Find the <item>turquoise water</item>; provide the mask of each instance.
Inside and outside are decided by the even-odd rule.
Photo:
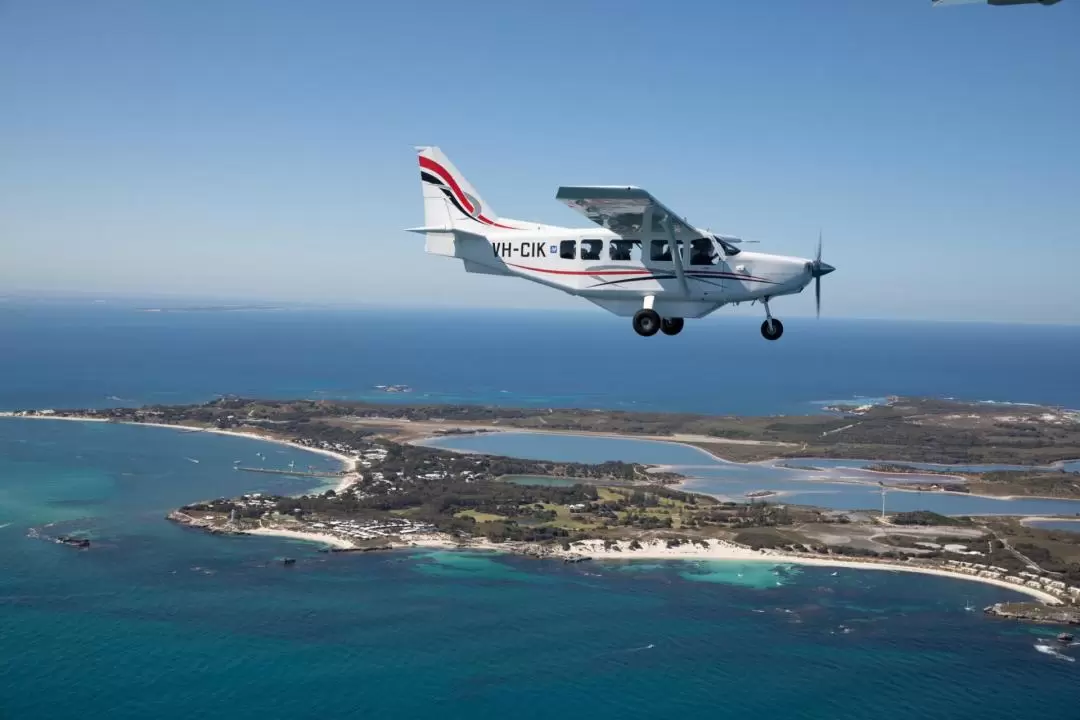
[[[571,565],[475,554],[418,552],[338,557],[306,544],[266,538],[220,538],[173,526],[162,515],[180,503],[248,491],[301,492],[307,480],[231,471],[233,460],[332,467],[328,459],[247,440],[148,428],[0,419],[0,719],[332,718],[718,718],[858,720],[1073,718],[1077,666],[1033,650],[1051,630],[989,621],[962,608],[1020,597],[1007,590],[933,577],[750,564],[629,562]],[[789,324],[782,343],[761,342],[756,319],[721,317],[688,328],[675,344],[641,341],[622,320],[603,313],[465,313],[307,310],[249,313],[141,313],[127,304],[81,307],[0,305],[0,409],[203,402],[222,392],[267,397],[362,398],[403,402],[460,402],[757,414],[814,411],[824,403],[895,394],[1048,402],[1080,408],[1080,385],[1074,382],[1080,328],[834,321]],[[692,373],[654,381],[640,369],[715,357],[738,377],[704,392]],[[709,482],[729,482],[732,492],[780,477],[750,466],[724,465]],[[30,528],[92,536],[93,548],[84,552],[26,536]],[[642,462],[709,463],[704,456],[666,445],[663,458]],[[384,396],[374,384],[409,383],[415,393]],[[288,569],[273,561],[285,554],[299,560]],[[569,347],[576,367],[603,371],[567,372]],[[622,456],[626,444],[593,449]]]
[[[298,451],[239,439],[148,428],[49,421],[0,420],[0,473],[5,491],[0,541],[0,718],[240,718],[416,717],[625,718],[668,717],[854,719],[1071,717],[1077,665],[1036,652],[1033,645],[1052,631],[988,620],[962,607],[1021,597],[1011,591],[960,581],[895,573],[774,566],[768,563],[627,562],[575,565],[472,553],[417,551],[345,556],[322,553],[315,546],[267,538],[221,538],[183,529],[162,520],[163,511],[183,501],[256,489],[271,480],[279,493],[303,489],[301,480],[233,472],[231,461],[261,452],[305,464],[323,461]],[[27,528],[49,522],[93,536],[95,546],[84,552],[26,536]],[[273,561],[284,554],[299,559],[288,569]]]
[[[784,462],[821,469],[805,470],[783,467],[778,463],[734,463],[714,459],[709,454],[689,446],[657,441],[519,432],[506,432],[438,438],[427,443],[435,447],[536,459],[551,459],[576,462],[598,462],[615,459],[645,463],[671,465],[692,479],[685,483],[684,488],[730,500],[743,500],[747,492],[768,489],[783,493],[784,501],[842,510],[879,509],[882,501],[876,482],[944,481],[940,476],[930,475],[875,473],[860,468],[870,461],[844,461],[807,458]],[[1022,498],[1011,500],[975,497],[955,494],[892,491],[886,495],[887,511],[929,510],[945,514],[1080,515],[1080,501]]]

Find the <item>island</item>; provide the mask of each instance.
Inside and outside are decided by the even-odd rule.
[[[334,488],[298,496],[256,494],[194,501],[168,514],[174,522],[213,533],[268,534],[317,540],[337,551],[365,551],[407,546],[495,549],[567,561],[618,557],[723,558],[835,565],[940,574],[992,583],[1024,592],[1060,609],[1050,614],[1010,604],[986,612],[1012,618],[1074,618],[1080,599],[1080,534],[1035,528],[1003,517],[948,517],[928,512],[841,511],[784,503],[782,494],[763,488],[738,503],[684,491],[680,474],[661,468],[614,460],[596,464],[525,460],[426,447],[421,441],[434,436],[511,430],[656,439],[684,443],[736,461],[824,457],[878,461],[867,469],[891,475],[941,476],[941,483],[917,483],[917,489],[1080,498],[1080,481],[1059,464],[1080,457],[1080,423],[1075,413],[1057,408],[992,405],[931,399],[894,398],[884,405],[836,408],[824,415],[745,418],[597,410],[384,404],[336,401],[283,401],[224,397],[204,404],[99,410],[27,410],[10,415],[164,425],[194,431],[241,433],[336,455],[345,463]],[[1032,469],[985,472],[923,471],[904,462],[1026,465]]]

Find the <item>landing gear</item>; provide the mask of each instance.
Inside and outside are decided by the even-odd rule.
[[[773,318],[770,311],[767,297],[763,302],[766,314],[766,319],[761,326],[761,333],[764,338],[771,341],[775,341],[781,337],[783,333],[783,325],[780,320]]]
[[[762,323],[761,329],[761,333],[764,338],[768,340],[776,340],[780,338],[783,333],[783,326],[780,320],[776,319],[768,319]]]
[[[633,329],[640,335],[646,337],[654,335],[661,329],[662,323],[660,315],[654,310],[650,308],[645,308],[636,312],[633,318]]]
[[[684,326],[684,318],[663,318],[661,326],[661,331],[666,335],[673,336],[679,334],[682,330]]]

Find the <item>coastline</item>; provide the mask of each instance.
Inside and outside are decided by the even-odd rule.
[[[602,540],[576,541],[568,552],[557,547],[523,543],[492,543],[484,539],[458,540],[448,535],[433,534],[425,536],[417,536],[389,544],[392,549],[423,547],[452,550],[472,550],[514,553],[567,560],[588,559],[601,561],[645,559],[660,560],[695,560],[761,562],[899,572],[911,572],[982,583],[1028,595],[1048,605],[1061,604],[1057,598],[1040,590],[995,579],[976,576],[941,568],[884,561],[855,560],[838,557],[811,556],[770,550],[757,551],[725,541],[709,540],[706,547],[699,544],[686,543],[672,548],[658,540],[643,541],[639,550],[630,550],[628,541],[621,541],[606,549]],[[284,439],[269,437],[256,433],[172,424],[116,421],[100,418],[53,416],[19,416],[9,413],[0,413],[0,417],[26,418],[135,425],[164,428],[185,432],[206,432],[278,444],[335,458],[342,464],[345,474],[337,486],[343,490],[358,480],[357,459],[334,451],[300,445]],[[342,549],[359,549],[351,541],[329,534],[277,528],[260,527],[242,530],[239,534],[275,537],[313,542]]]
[[[934,567],[896,563],[885,561],[879,562],[832,557],[801,555],[773,550],[756,551],[749,548],[714,540],[708,548],[686,543],[670,549],[658,541],[643,543],[640,550],[629,550],[628,544],[620,543],[621,550],[605,549],[602,541],[583,541],[572,546],[583,545],[582,553],[595,560],[624,560],[641,559],[664,560],[703,560],[757,562],[868,570],[916,573],[961,580],[974,581],[1029,595],[1048,605],[1060,605],[1061,601],[1050,594],[1037,589],[1013,584],[1005,581],[975,576]],[[579,554],[573,550],[565,555]]]
[[[620,541],[607,550],[602,540],[589,540],[572,543],[570,551],[531,544],[496,544],[486,540],[459,542],[448,536],[427,536],[405,543],[404,547],[424,547],[436,549],[504,552],[567,560],[586,559],[593,561],[618,561],[641,560],[745,562],[751,562],[913,573],[977,582],[1028,595],[1051,607],[1061,605],[1060,599],[1040,590],[995,579],[975,576],[934,567],[831,557],[819,557],[768,550],[755,551],[747,547],[719,540],[709,541],[709,547],[688,543],[671,548],[659,540],[643,541],[639,550],[630,550],[628,541]]]
[[[245,438],[282,445],[334,458],[341,462],[346,476],[333,488],[337,492],[343,492],[361,479],[357,473],[358,459],[338,452],[296,444],[290,441],[250,432],[161,423],[118,421],[101,418],[77,417],[54,415],[16,415],[10,411],[2,411],[0,418],[55,420],[106,423],[167,428],[185,432],[204,432]],[[674,445],[690,449],[704,454],[721,464],[730,465],[755,465],[783,461],[781,457],[760,461],[742,463],[722,457],[682,439],[643,435],[641,436],[604,432],[542,430],[492,427],[486,432],[495,433],[561,435],[647,441]],[[1066,498],[1036,495],[991,495],[943,490],[925,490],[888,486],[889,492],[930,493],[1008,501],[1025,499],[1080,502],[1080,498]],[[485,455],[490,453],[464,449],[442,447],[431,443],[454,435],[432,435],[399,440],[403,444],[437,449],[464,455]],[[822,482],[868,486],[874,486],[873,482],[854,479],[837,479]],[[779,442],[773,443],[720,438],[717,443],[785,445]],[[686,465],[656,464],[645,464],[655,470],[676,472]],[[711,494],[683,487],[696,478],[688,477],[674,488],[705,495]],[[792,491],[774,491],[776,497],[792,494]],[[1060,461],[1044,467],[1051,467],[1075,461]],[[962,480],[961,476],[942,475],[941,477],[956,477]],[[874,473],[889,474],[881,471],[867,470]],[[873,462],[892,462],[887,459]]]
[[[358,482],[360,477],[357,472],[358,458],[329,450],[301,445],[284,439],[272,437],[253,432],[248,432],[206,427],[206,428],[185,425],[143,422],[117,421],[101,418],[77,417],[46,415],[18,415],[8,412],[2,412],[0,418],[68,421],[73,422],[85,422],[163,428],[186,433],[205,433],[250,439],[288,447],[333,458],[341,463],[344,474],[334,487],[336,492],[342,492]]]
[[[888,562],[793,554],[774,550],[757,550],[720,540],[710,540],[708,547],[690,543],[668,548],[661,540],[641,541],[639,550],[631,550],[627,541],[616,542],[609,550],[601,539],[574,542],[568,552],[557,546],[547,546],[530,543],[493,543],[485,538],[461,540],[439,532],[390,543],[391,550],[418,548],[454,551],[474,551],[524,555],[545,559],[559,559],[565,561],[587,560],[601,562],[642,560],[683,561],[746,562],[795,565],[913,573],[981,583],[1027,595],[1048,606],[1060,606],[1062,601],[1047,592],[995,579],[976,576],[934,567]],[[259,528],[240,532],[244,534],[300,540],[327,545],[342,549],[357,549],[356,545],[344,539],[321,533],[295,531],[282,528]]]
[[[265,537],[276,537],[322,544],[341,549],[356,549],[355,545],[347,540],[328,534],[290,530],[282,528],[269,528],[261,527],[241,531],[242,534]]]

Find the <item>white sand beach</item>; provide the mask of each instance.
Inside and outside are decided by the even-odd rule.
[[[722,540],[710,540],[707,547],[697,544],[684,543],[676,547],[668,547],[663,540],[640,540],[640,549],[630,550],[630,541],[618,541],[608,550],[601,539],[573,542],[570,552],[555,546],[544,546],[527,543],[508,543],[496,544],[484,539],[460,541],[447,535],[434,534],[414,537],[402,545],[447,550],[462,549],[499,552],[510,552],[562,559],[588,558],[593,561],[663,560],[676,561],[728,561],[815,566],[865,570],[915,573],[978,582],[1026,594],[1048,605],[1061,605],[1061,601],[1050,594],[1037,589],[990,578],[980,577],[930,566],[905,564],[884,560],[880,561],[847,559],[839,556],[819,556],[799,555],[772,550],[759,551]]]
[[[559,550],[556,554],[561,557],[587,556],[595,560],[624,560],[645,559],[668,560],[716,560],[791,564],[868,570],[917,573],[984,583],[1026,594],[1050,605],[1060,605],[1060,600],[1041,590],[1004,581],[956,572],[941,568],[886,561],[858,560],[836,557],[799,555],[772,550],[755,551],[749,548],[718,540],[710,541],[708,547],[686,543],[670,548],[661,540],[641,542],[641,549],[631,551],[629,542],[619,542],[611,549],[605,549],[603,541],[590,540],[574,543],[570,552]]]
[[[353,543],[333,535],[320,533],[297,531],[280,528],[258,528],[245,530],[244,534],[275,537],[319,543],[342,549],[352,549],[356,547]]]

